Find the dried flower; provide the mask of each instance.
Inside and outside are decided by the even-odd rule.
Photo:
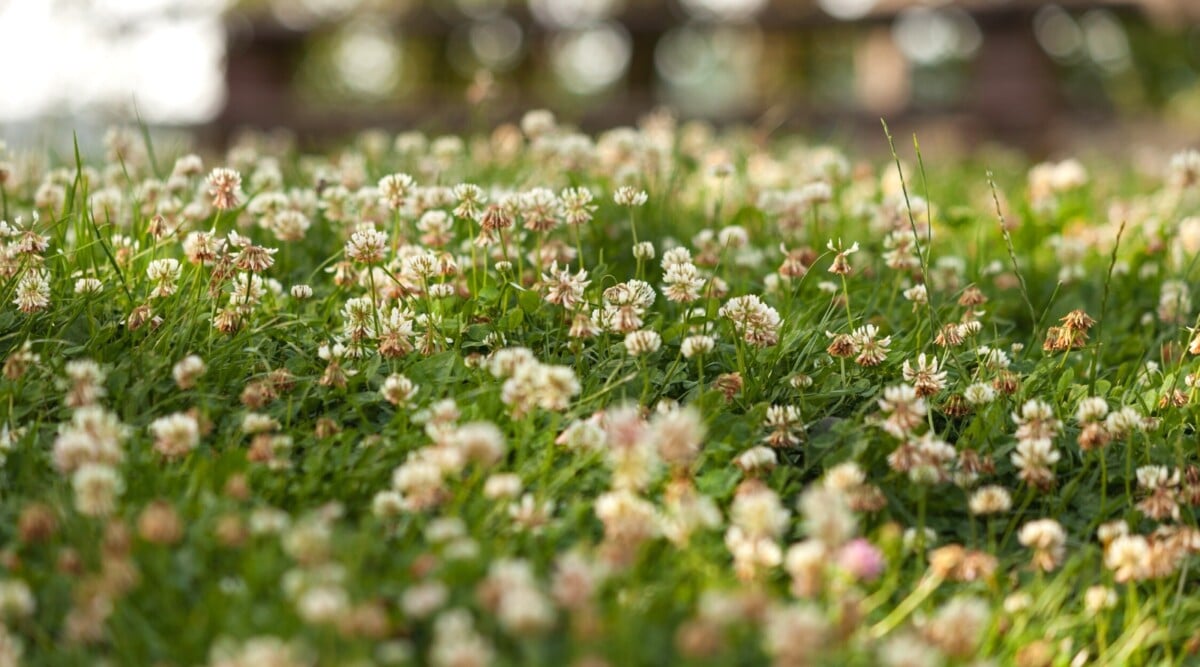
[[[209,193],[212,198],[212,206],[220,210],[228,210],[236,208],[240,204],[242,179],[241,174],[232,169],[219,167],[213,169],[208,176]]]

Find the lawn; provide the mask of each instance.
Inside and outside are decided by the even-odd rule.
[[[576,665],[1185,665],[1200,652],[1197,313],[1192,297],[1200,235],[1200,153],[1085,156],[1033,165],[1000,150],[953,157],[923,154],[915,137],[879,130],[873,158],[794,138],[649,117],[637,126],[584,136],[545,112],[466,137],[369,132],[326,151],[300,150],[283,134],[248,135],[204,157],[136,128],[112,130],[102,151],[0,152],[0,359],[0,665]]]

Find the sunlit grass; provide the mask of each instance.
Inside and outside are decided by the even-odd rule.
[[[786,137],[767,144],[660,116],[592,138],[539,113],[476,138],[368,135],[321,156],[250,136],[221,156],[177,155],[134,131],[111,134],[108,153],[45,165],[42,156],[0,153],[4,215],[0,276],[1,543],[0,658],[38,665],[542,664],[1184,664],[1200,646],[1197,571],[1196,313],[1191,294],[1200,236],[1200,154],[1163,156],[1159,174],[1140,173],[1122,159],[991,168],[986,158],[947,163],[881,131],[878,141],[894,158],[872,161]]]

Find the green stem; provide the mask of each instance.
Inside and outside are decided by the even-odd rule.
[[[377,293],[374,275],[373,266],[369,264],[367,266],[368,277],[371,295],[372,312],[376,338],[381,335],[381,330],[379,316],[379,310],[377,302]]]
[[[903,600],[895,607],[891,613],[878,623],[871,627],[869,631],[870,636],[877,639],[884,637],[897,627],[914,611],[936,590],[943,580],[940,576],[930,574],[925,576],[917,587]]]
[[[841,275],[841,280],[843,288],[844,302],[848,325],[848,333],[852,333],[854,329],[854,322],[850,305],[850,295],[848,289],[847,282],[844,274]]]
[[[577,259],[579,265],[581,269],[587,269],[584,260],[584,255],[582,247],[581,234],[579,229],[579,225],[572,225],[572,231],[576,247]]]

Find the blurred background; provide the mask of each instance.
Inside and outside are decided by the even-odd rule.
[[[318,144],[364,128],[470,131],[517,118],[526,110],[543,106],[587,130],[629,123],[657,107],[669,107],[682,118],[753,124],[768,131],[795,130],[852,142],[864,131],[879,139],[878,118],[958,147],[999,140],[1038,153],[1057,151],[1074,142],[1191,142],[1200,136],[1200,0],[458,0],[0,0],[0,137],[17,146],[76,128],[88,142],[110,124],[138,118],[155,127],[194,129],[201,141],[219,147],[244,128],[287,128],[304,144]]]

